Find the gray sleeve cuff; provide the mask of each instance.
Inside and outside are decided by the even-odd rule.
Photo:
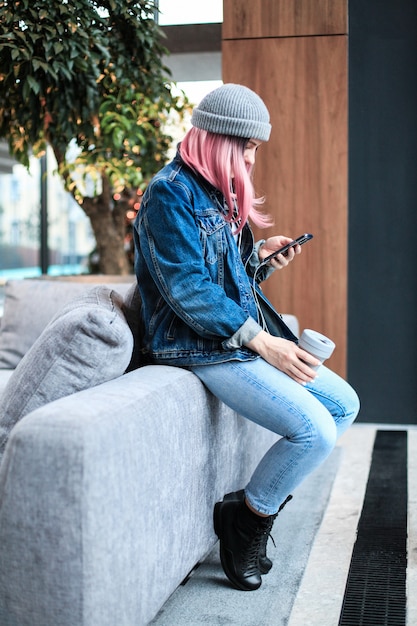
[[[248,260],[247,264],[251,271],[250,270],[250,275],[253,275],[256,269],[260,263],[259,252],[260,247],[265,243],[264,239],[257,241],[254,245],[252,253]]]
[[[259,256],[259,249],[266,241],[263,239],[256,242],[253,249],[251,256],[248,260],[247,265],[248,274],[253,277],[256,273],[256,279],[258,283],[262,282],[268,278],[275,270],[270,264],[264,265],[259,271],[258,268],[261,263]]]
[[[228,339],[222,344],[225,349],[236,349],[241,347],[251,340],[263,330],[261,326],[250,316],[239,329]]]

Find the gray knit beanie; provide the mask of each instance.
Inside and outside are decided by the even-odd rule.
[[[230,83],[225,84],[206,95],[201,102],[193,111],[191,121],[193,126],[213,133],[240,137],[248,139],[252,138],[261,141],[268,141],[271,129],[269,112],[261,98],[255,92],[244,86]]]

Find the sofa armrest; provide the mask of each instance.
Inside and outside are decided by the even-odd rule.
[[[241,418],[211,395],[194,375],[185,370],[164,366],[148,366],[98,386],[60,399],[31,413],[14,428],[8,442],[0,471],[0,624],[13,624],[11,615],[20,626],[93,625],[114,626],[115,619],[125,624],[147,624],[189,571],[217,541],[212,529],[212,509],[214,502],[228,490],[240,487],[249,477],[262,452],[271,445],[271,434]]]

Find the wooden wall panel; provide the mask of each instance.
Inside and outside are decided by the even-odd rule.
[[[261,95],[270,110],[273,129],[271,139],[258,152],[254,183],[258,194],[267,196],[265,208],[274,216],[276,227],[256,233],[262,237],[279,233],[294,237],[304,232],[312,232],[315,238],[304,246],[302,255],[288,268],[277,272],[264,285],[265,292],[280,312],[294,312],[299,318],[301,327],[310,327],[326,334],[336,342],[337,348],[329,364],[343,377],[346,372],[347,283],[347,37],[342,35],[329,37],[306,37],[272,38],[223,41],[223,80],[247,85]]]
[[[255,38],[297,36],[346,34],[347,30],[347,4],[345,0],[224,0],[223,39]]]

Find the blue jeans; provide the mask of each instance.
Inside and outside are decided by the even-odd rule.
[[[359,412],[359,398],[347,382],[324,366],[320,366],[317,379],[304,387],[259,357],[252,361],[230,361],[213,365],[194,366],[190,368],[216,397],[243,416],[281,436],[262,458],[245,489],[247,499],[253,508],[261,513],[269,515],[276,513],[280,505],[291,492],[316,468],[326,459],[333,449],[337,439],[353,422]]]

